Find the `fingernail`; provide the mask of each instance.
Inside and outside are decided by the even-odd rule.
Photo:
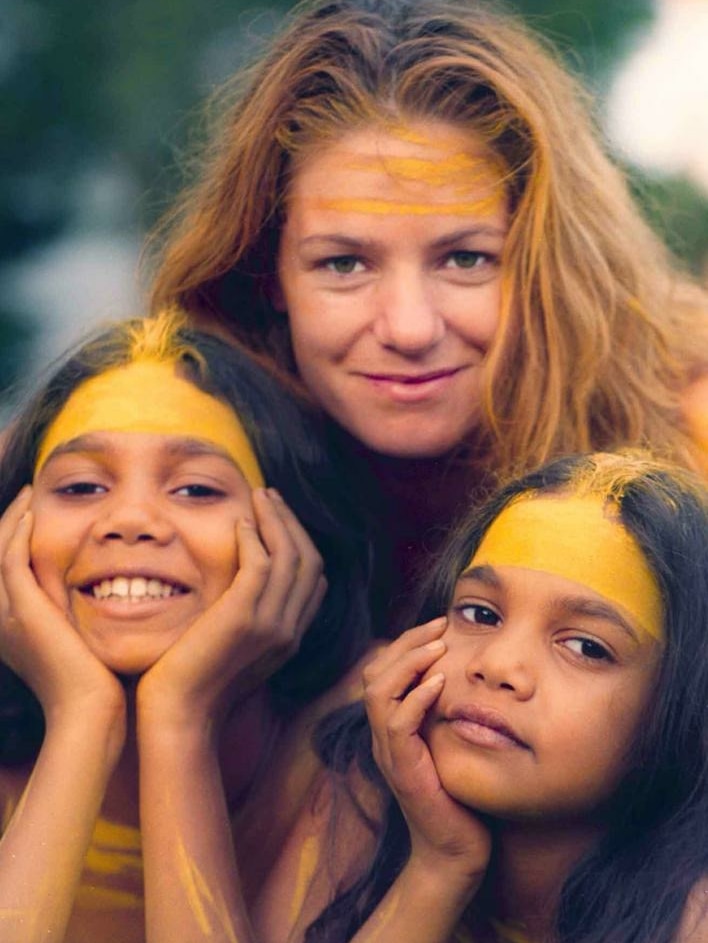
[[[273,499],[283,501],[282,497],[277,489],[271,487],[267,489],[269,494]]]
[[[255,521],[250,518],[247,517],[243,517],[240,522],[243,526],[251,527],[255,527]]]
[[[443,673],[436,673],[424,681],[421,685],[423,687],[433,687],[440,686],[444,680],[445,677]]]
[[[425,645],[423,649],[430,651],[435,651],[442,650],[446,647],[445,642],[441,639],[437,639],[430,642]]]

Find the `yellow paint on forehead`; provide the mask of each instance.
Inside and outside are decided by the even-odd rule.
[[[315,201],[317,206],[321,209],[377,215],[441,215],[464,216],[476,215],[482,217],[495,215],[501,207],[502,201],[498,196],[469,202],[440,203],[430,202],[410,202],[381,199],[346,198],[332,199],[321,198]]]
[[[353,156],[347,165],[353,170],[377,172],[383,170],[398,180],[405,182],[423,182],[433,186],[451,186],[462,193],[475,186],[484,186],[491,187],[499,184],[499,175],[493,172],[493,167],[488,160],[471,156],[463,152],[457,152],[440,158],[396,155],[371,155]]]
[[[131,432],[185,436],[206,440],[223,449],[232,459],[252,487],[262,487],[264,480],[257,458],[243,426],[232,408],[179,375],[173,363],[159,360],[143,359],[110,369],[85,381],[76,388],[47,430],[38,450],[35,475],[40,471],[55,449],[83,435],[100,432]]]
[[[397,127],[390,131],[391,136],[404,143],[414,145],[418,153],[387,153],[385,149],[368,153],[342,151],[339,166],[351,172],[365,175],[386,174],[405,191],[398,197],[373,193],[365,196],[317,196],[312,202],[320,209],[376,215],[415,215],[492,216],[503,209],[505,199],[504,176],[501,166],[492,156],[468,153],[464,148],[463,135],[443,134],[438,141],[411,128]],[[429,188],[421,192],[421,186]]]
[[[491,524],[468,566],[514,566],[558,575],[588,587],[629,614],[640,628],[658,641],[663,638],[663,604],[658,584],[637,542],[622,524],[612,504],[598,494],[543,496],[525,494],[508,505]]]

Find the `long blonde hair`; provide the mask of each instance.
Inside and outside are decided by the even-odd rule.
[[[708,364],[708,307],[703,292],[680,272],[635,206],[621,173],[605,154],[584,93],[547,45],[516,20],[486,5],[455,0],[321,0],[301,6],[260,63],[234,80],[240,90],[222,119],[195,185],[187,191],[153,238],[161,251],[152,296],[155,309],[178,305],[203,326],[219,327],[293,372],[287,353],[287,322],[269,306],[266,288],[274,273],[278,239],[292,161],[356,128],[382,122],[436,118],[480,134],[505,167],[512,222],[505,251],[501,326],[489,357],[488,381],[478,436],[485,466],[504,474],[517,473],[562,452],[649,444],[688,464],[696,464],[678,407],[681,389]]]

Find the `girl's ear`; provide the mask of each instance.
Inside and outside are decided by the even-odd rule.
[[[283,314],[287,314],[287,308],[284,295],[281,287],[280,280],[275,272],[267,277],[265,287],[265,291],[267,299],[274,311]]]

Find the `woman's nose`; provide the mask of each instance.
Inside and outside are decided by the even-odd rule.
[[[436,346],[445,334],[445,323],[437,308],[434,295],[426,284],[423,274],[404,269],[383,279],[378,291],[376,316],[374,323],[374,334],[382,345],[409,356],[420,356]]]
[[[524,700],[530,698],[536,690],[539,652],[535,651],[532,641],[524,639],[520,633],[505,633],[503,629],[499,633],[475,640],[474,651],[468,657],[465,674],[471,684],[481,684],[493,689],[507,690],[518,698]]]

